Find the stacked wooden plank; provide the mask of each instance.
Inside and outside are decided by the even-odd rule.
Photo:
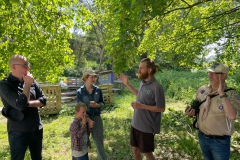
[[[105,103],[105,105],[109,105],[113,104],[113,91],[112,93],[113,84],[102,84],[98,86],[102,89],[100,90],[102,90]]]

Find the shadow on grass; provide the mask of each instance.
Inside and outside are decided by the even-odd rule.
[[[44,123],[45,124],[49,124],[58,119],[60,115],[61,116],[74,116],[75,114],[75,109],[74,111],[75,104],[71,104],[73,103],[69,104],[62,104],[61,111],[60,110],[59,114],[42,115],[41,116],[42,120]]]
[[[1,144],[0,150],[0,154],[1,160],[8,160],[9,158],[9,156],[10,152],[9,154],[10,149],[8,143],[6,144]]]
[[[41,115],[41,117],[42,121],[46,124],[52,123],[54,120],[58,119],[59,115],[57,114],[53,114],[49,115]]]
[[[176,111],[170,110],[163,114],[161,124],[162,122],[161,133],[155,136],[155,145],[156,145],[154,154],[156,155],[157,159],[170,160],[201,160],[202,156],[199,147],[196,135],[197,131],[192,129],[191,125],[194,120],[184,115],[183,111]],[[120,160],[124,159],[129,160],[133,159],[131,148],[129,144],[129,137],[132,114],[131,110],[125,108],[121,108],[116,106],[111,106],[113,107],[107,108],[103,111],[102,117],[104,125],[104,144],[108,159]],[[74,111],[73,107],[65,106],[59,115],[55,115],[43,116],[44,128],[44,146],[43,155],[44,159],[71,159],[70,139],[69,126],[74,116]],[[238,120],[235,124],[237,126],[236,131],[232,138],[231,156],[230,160],[236,160],[240,153],[240,146],[239,141],[240,137],[239,130],[239,124]],[[1,136],[0,156],[3,159],[9,159],[9,145],[8,147],[6,127],[1,126],[1,135],[5,135],[4,139]],[[97,151],[91,137],[92,147],[89,152],[89,156],[91,160],[97,160]],[[6,126],[6,122],[0,124]]]
[[[132,153],[131,150],[129,143],[129,136],[130,130],[131,118],[125,118],[107,117],[103,117],[104,127],[104,134],[105,138],[104,143],[106,151],[108,155],[108,159],[124,159],[128,160],[133,159]]]
[[[162,130],[160,134],[156,136],[156,150],[155,152],[158,158],[158,159],[162,159],[187,160],[199,160],[203,159],[198,141],[197,133],[198,131],[192,127],[192,123],[194,119],[187,116],[182,112],[184,111],[175,111],[171,110],[166,115],[164,112],[162,119]],[[239,156],[240,150],[240,146],[238,140],[240,136],[237,130],[236,131],[232,137],[231,149],[231,153],[230,160],[234,160]],[[235,125],[239,125],[239,121],[236,121]],[[238,128],[237,126],[236,129]]]

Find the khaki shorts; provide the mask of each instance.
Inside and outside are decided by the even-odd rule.
[[[130,137],[130,144],[132,147],[136,147],[140,149],[140,152],[144,153],[153,152],[154,152],[154,134],[152,133],[145,133],[140,131],[136,129],[131,126]]]

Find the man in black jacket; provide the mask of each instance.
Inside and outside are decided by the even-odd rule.
[[[13,55],[10,60],[9,64],[11,69],[11,73],[5,78],[0,82],[0,94],[4,107],[1,113],[8,119],[7,122],[8,137],[10,148],[11,160],[23,160],[26,152],[27,148],[29,148],[32,160],[42,160],[42,146],[43,132],[43,128],[40,116],[38,112],[38,107],[43,107],[46,103],[46,98],[39,85],[34,79],[32,75],[29,71],[30,69],[30,65],[25,56],[17,55]]]

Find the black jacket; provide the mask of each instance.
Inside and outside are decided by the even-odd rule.
[[[0,96],[1,96],[4,107],[2,111],[2,114],[6,116],[8,119],[8,123],[7,125],[8,131],[25,132],[33,132],[42,129],[42,124],[40,116],[37,108],[29,107],[28,106],[28,101],[26,95],[22,93],[25,85],[24,81],[20,81],[15,77],[11,74],[9,74],[9,76],[0,81]],[[40,102],[44,105],[42,106],[46,105],[46,98],[39,85],[36,81],[34,81],[30,89],[30,100],[40,100]]]

